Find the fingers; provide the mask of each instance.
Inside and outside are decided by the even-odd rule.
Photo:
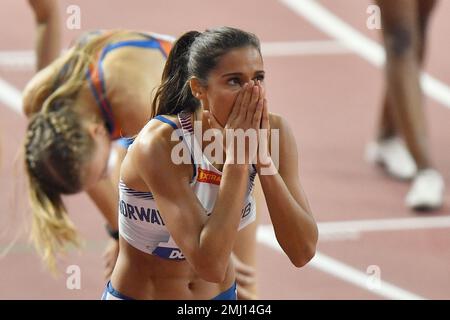
[[[266,164],[270,162],[269,157],[269,144],[270,128],[268,111],[267,104],[267,99],[263,98],[263,104],[261,122],[262,135],[258,138],[260,138],[260,146],[259,144],[260,149],[258,154],[261,159],[260,158],[261,163],[265,165]]]
[[[261,129],[266,129],[268,130],[270,126],[269,123],[269,117],[267,104],[267,100],[268,99],[264,98],[263,105],[262,115],[261,124]]]
[[[255,128],[261,128],[261,121],[263,112],[264,102],[264,89],[261,87],[258,101],[256,105],[256,109],[253,115],[252,122],[252,126]]]
[[[247,108],[246,107],[247,112],[246,117],[246,121],[251,124],[260,96],[261,91],[261,87],[256,83],[253,87],[250,102]]]
[[[245,121],[248,107],[250,103],[252,96],[254,86],[254,82],[255,81],[251,80],[246,87],[242,100],[239,112],[238,117],[241,121]]]
[[[242,106],[242,102],[243,98],[248,86],[247,82],[239,92],[236,98],[232,109],[228,119],[227,124],[229,124],[235,121],[237,118],[240,112],[240,110]]]

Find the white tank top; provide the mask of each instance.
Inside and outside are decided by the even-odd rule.
[[[119,185],[119,233],[129,244],[138,249],[149,254],[153,254],[163,258],[177,260],[185,260],[184,256],[168,231],[157,207],[152,193],[137,191],[128,187],[121,181]],[[213,166],[203,153],[198,141],[194,136],[194,131],[191,124],[191,114],[182,112],[178,116],[182,128],[180,130],[174,122],[162,116],[158,116],[154,118],[170,125],[176,130],[180,138],[185,144],[191,155],[191,161],[196,156],[193,175],[190,185],[205,210],[205,214],[210,215],[213,209],[218,193],[222,173]],[[251,165],[248,176],[248,186],[245,199],[242,208],[242,213],[239,230],[243,228],[255,220],[256,214],[255,202],[252,195],[256,173],[256,169]]]

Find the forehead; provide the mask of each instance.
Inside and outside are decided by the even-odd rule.
[[[263,71],[263,61],[261,56],[259,52],[255,47],[251,46],[246,47],[233,49],[228,52],[221,57],[217,65],[211,74],[219,75],[228,73],[233,72],[250,73],[254,73],[256,71]]]

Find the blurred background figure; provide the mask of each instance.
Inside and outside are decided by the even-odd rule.
[[[35,48],[36,48],[36,65],[37,71],[42,69],[52,62],[55,59],[59,56],[61,49],[61,32],[58,0],[28,0],[28,1],[34,12],[37,28],[36,27],[37,32]]]
[[[368,145],[367,156],[371,162],[382,165],[388,174],[396,178],[407,180],[412,179],[412,184],[405,200],[406,205],[413,210],[432,210],[440,208],[443,202],[444,182],[442,176],[432,165],[429,152],[423,103],[423,96],[420,84],[420,76],[426,49],[427,29],[432,11],[436,4],[436,0],[376,0],[381,10],[383,39],[386,55],[385,75],[386,79],[386,91],[376,141]]]
[[[27,0],[32,9],[35,17],[37,34],[35,43],[36,57],[36,71],[39,71],[49,64],[58,57],[61,49],[61,40],[59,10],[58,0]],[[1,155],[1,142],[0,144],[0,157]],[[2,136],[0,132],[0,137]]]

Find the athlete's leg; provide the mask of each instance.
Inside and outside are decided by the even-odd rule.
[[[389,118],[389,113],[393,116],[397,129],[403,136],[411,153],[420,169],[430,167],[426,137],[425,118],[422,102],[422,94],[419,81],[420,71],[420,65],[417,59],[417,53],[419,46],[418,7],[417,1],[405,0],[392,1],[386,0],[378,0],[377,2],[381,8],[383,27],[384,44],[386,52],[386,60],[387,104],[387,110],[385,118]],[[393,123],[392,118],[389,123]]]
[[[423,67],[426,50],[426,41],[430,15],[434,8],[436,4],[436,0],[418,0],[417,18],[418,24],[418,44],[416,48],[417,60],[420,67]],[[390,110],[392,110],[392,108],[386,94],[384,99],[382,112],[381,116],[378,135],[378,140],[386,139],[395,136],[397,132],[395,125],[394,116]]]
[[[429,157],[427,136],[423,103],[423,97],[420,84],[421,58],[423,61],[424,40],[421,36],[421,29],[419,21],[425,22],[423,30],[425,31],[429,13],[420,19],[419,1],[405,0],[392,1],[386,0],[378,0],[377,2],[381,9],[382,16],[384,44],[386,53],[386,75],[387,115],[391,115],[396,129],[403,138],[417,166],[419,173],[415,178],[413,186],[406,199],[407,205],[415,209],[433,209],[439,207],[442,203],[443,181],[439,174],[431,168],[431,162]]]

